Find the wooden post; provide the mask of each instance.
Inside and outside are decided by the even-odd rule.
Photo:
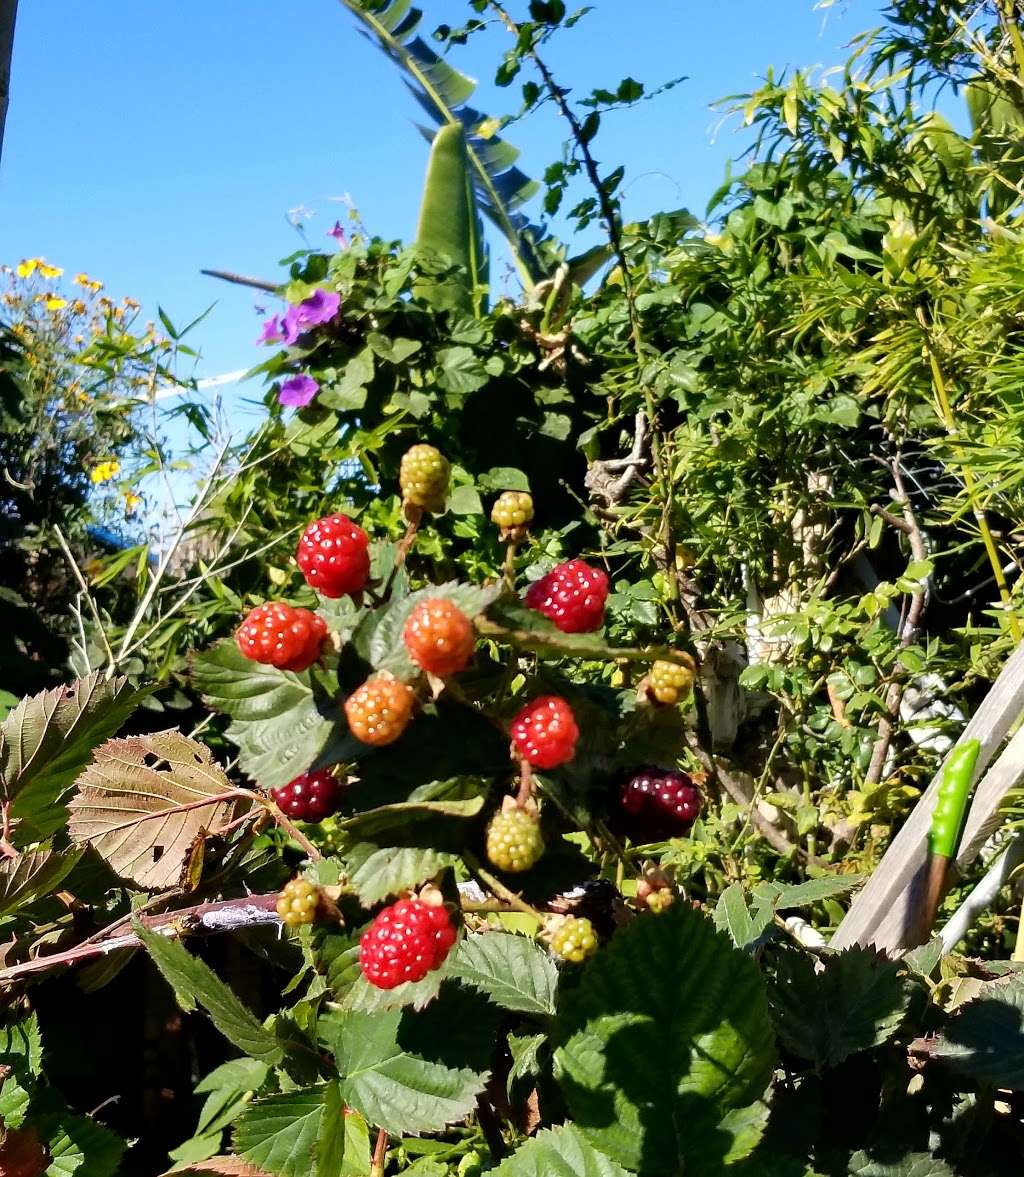
[[[0,156],[2,156],[3,139],[9,100],[11,65],[17,9],[17,0],[0,0]]]

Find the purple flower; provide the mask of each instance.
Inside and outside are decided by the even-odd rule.
[[[261,333],[256,342],[259,344],[276,343],[282,340],[280,321],[279,316],[273,315],[264,321]]]
[[[299,408],[309,405],[319,391],[319,385],[317,381],[308,375],[302,374],[293,376],[282,382],[278,396],[278,400],[282,405]]]
[[[339,221],[336,221],[333,227],[327,231],[326,235],[333,238],[337,243],[340,249],[347,247],[347,237],[344,229]]]
[[[318,288],[314,294],[299,304],[291,306],[285,314],[282,325],[284,341],[289,346],[293,345],[300,335],[317,325],[329,322],[337,315],[340,305],[340,295],[336,292]]]

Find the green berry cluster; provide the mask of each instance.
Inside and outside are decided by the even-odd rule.
[[[278,899],[276,907],[277,913],[286,926],[293,927],[312,923],[315,918],[319,900],[318,888],[303,878],[296,878],[286,884]]]
[[[591,921],[583,917],[565,916],[552,933],[550,941],[552,952],[561,959],[573,963],[581,963],[596,953],[598,946],[598,940]]]
[[[527,809],[514,806],[497,812],[489,823],[486,836],[486,849],[488,858],[493,865],[504,872],[518,873],[530,870],[543,854],[544,845],[537,817]]]
[[[525,526],[532,521],[534,514],[533,498],[526,492],[506,491],[501,494],[492,507],[491,518],[494,523],[504,530]]]
[[[670,705],[675,704],[688,695],[692,688],[695,680],[695,671],[688,666],[662,660],[654,661],[649,678],[651,692],[659,703]]]
[[[399,481],[404,502],[424,510],[436,512],[443,509],[448,489],[450,468],[447,460],[439,450],[432,446],[424,444],[417,444],[410,448],[401,459]]]

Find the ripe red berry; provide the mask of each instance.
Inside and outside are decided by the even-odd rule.
[[[398,740],[411,718],[415,702],[415,695],[407,685],[387,674],[378,674],[371,677],[353,692],[345,702],[344,708],[351,733],[361,742],[374,746],[383,746]]]
[[[361,591],[369,578],[370,564],[368,548],[369,537],[363,529],[342,514],[334,514],[314,521],[306,528],[300,539],[296,554],[297,562],[308,584],[328,598],[336,598]]]
[[[684,835],[694,823],[701,810],[701,793],[688,775],[682,772],[654,767],[649,767],[642,770],[619,786],[617,823],[631,836],[640,841],[656,841]]]
[[[456,933],[446,906],[426,903],[419,899],[402,899],[382,910],[363,934],[360,941],[360,964],[362,972],[369,983],[380,989],[391,989],[402,983],[419,981],[442,964],[456,941]]]
[[[236,641],[243,655],[250,659],[284,670],[299,672],[306,669],[320,657],[322,644],[327,632],[327,624],[323,619],[305,608],[296,608],[285,602],[268,602],[251,610],[236,633]]]
[[[284,786],[271,790],[272,800],[287,817],[308,822],[320,822],[338,810],[341,794],[341,784],[329,769],[320,769],[301,774]]]
[[[526,604],[552,621],[557,628],[566,633],[593,632],[603,625],[605,604],[608,593],[608,577],[602,570],[591,566],[581,560],[573,560],[557,566],[542,578],[530,585],[526,595]]]
[[[572,759],[579,732],[572,710],[564,699],[556,696],[541,696],[528,703],[517,715],[511,725],[512,740],[517,751],[532,766],[543,769],[551,769]]]
[[[475,635],[469,618],[449,599],[433,598],[421,602],[414,608],[404,627],[403,638],[411,658],[421,669],[439,676],[451,675],[463,670],[472,656],[475,643]]]

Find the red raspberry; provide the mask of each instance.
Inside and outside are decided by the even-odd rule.
[[[566,633],[593,632],[603,625],[605,604],[608,593],[608,577],[602,570],[591,566],[581,560],[573,560],[557,566],[539,580],[530,585],[526,595],[526,604],[552,621],[557,628]]]
[[[296,608],[285,602],[268,602],[251,610],[236,633],[236,640],[240,650],[247,658],[285,670],[298,672],[306,669],[319,659],[323,641],[327,633],[327,624],[324,619],[304,608]]]
[[[620,824],[626,833],[640,841],[657,841],[684,835],[694,823],[701,810],[701,793],[686,773],[655,767],[643,769],[620,786],[618,800]]]
[[[360,942],[360,964],[362,972],[369,983],[380,989],[391,989],[402,983],[422,980],[427,974],[441,966],[456,940],[456,932],[452,925],[448,910],[442,905],[432,905],[417,899],[403,899],[383,909],[362,936]]]
[[[314,521],[304,531],[297,547],[296,560],[308,584],[328,598],[337,598],[347,594],[356,594],[364,588],[369,576],[370,564],[368,548],[369,538],[364,530],[342,514],[334,514]]]
[[[454,603],[446,599],[433,598],[421,602],[413,610],[404,627],[403,638],[413,662],[425,671],[441,676],[453,674],[463,670],[472,656],[475,643],[475,635],[470,620]]]
[[[329,769],[321,769],[300,774],[285,786],[271,790],[272,800],[287,817],[308,822],[319,822],[335,813],[339,806],[341,791],[340,783]]]
[[[387,674],[379,674],[371,677],[353,692],[345,702],[344,708],[351,733],[361,742],[374,746],[384,746],[398,739],[411,719],[416,697],[407,685]]]
[[[572,759],[579,733],[572,710],[564,699],[556,696],[541,696],[528,703],[517,715],[511,725],[512,740],[517,751],[532,766],[543,769],[551,769]]]

